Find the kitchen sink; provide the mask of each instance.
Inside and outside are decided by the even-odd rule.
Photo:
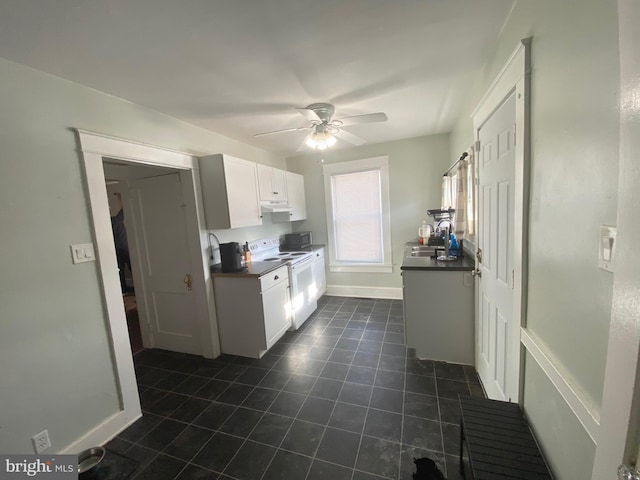
[[[413,252],[417,252],[426,251],[432,252],[434,251],[434,247],[425,245],[420,245],[416,246],[412,246],[411,249]]]
[[[410,256],[413,257],[429,257],[434,255],[434,251],[432,250],[415,250],[410,252]]]

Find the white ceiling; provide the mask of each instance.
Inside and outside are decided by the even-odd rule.
[[[306,133],[296,132],[253,138],[256,133],[305,125],[306,121],[294,108],[317,102],[330,102],[336,106],[335,118],[382,111],[389,115],[387,123],[352,126],[348,130],[372,143],[450,131],[475,71],[485,62],[513,5],[512,0],[67,0],[0,0],[0,57],[39,69],[133,102],[261,148],[288,155],[295,153]],[[335,148],[350,146],[340,139]]]

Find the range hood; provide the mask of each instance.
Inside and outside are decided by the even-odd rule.
[[[267,213],[290,212],[293,210],[289,205],[287,201],[261,201],[261,208],[262,212]]]

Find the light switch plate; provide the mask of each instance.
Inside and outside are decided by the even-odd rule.
[[[74,264],[89,262],[95,261],[95,256],[94,247],[92,243],[88,243],[86,244],[79,244],[70,246],[71,250],[72,258]]]
[[[613,272],[614,270],[613,262],[615,258],[617,229],[615,226],[601,225],[600,229],[599,242],[598,267],[606,271]]]

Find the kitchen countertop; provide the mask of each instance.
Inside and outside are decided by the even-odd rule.
[[[218,264],[218,268],[211,269],[211,273],[212,277],[258,277],[266,274],[286,264],[285,260],[277,262],[273,261],[266,262],[264,261],[253,261],[249,262],[246,269],[238,272],[222,272]],[[322,244],[315,244],[308,247],[296,250],[297,251],[303,251],[314,252],[326,246]]]
[[[211,270],[211,277],[259,277],[279,268],[284,265],[286,265],[286,261],[283,260],[278,262],[272,261],[267,262],[263,261],[249,262],[247,266],[244,270],[237,272],[222,272],[222,270],[218,268]]]
[[[424,257],[412,257],[407,253],[410,251],[411,247],[419,245],[417,242],[406,242],[401,270],[418,270],[441,271],[472,271],[474,268],[474,261],[466,257],[453,261],[439,261],[430,256]]]

